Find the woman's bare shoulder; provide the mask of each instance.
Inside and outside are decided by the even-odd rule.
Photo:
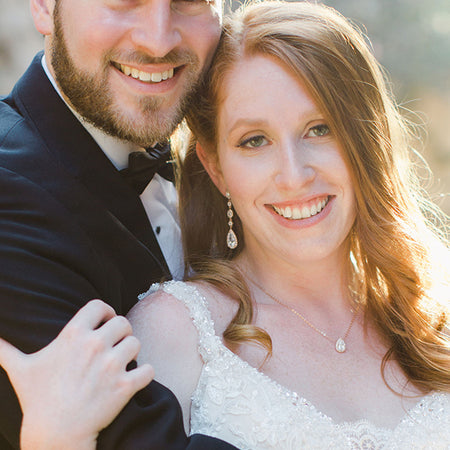
[[[155,371],[155,380],[167,387],[176,395],[182,407],[186,431],[188,430],[190,403],[191,396],[197,385],[203,364],[199,351],[199,338],[197,330],[191,318],[189,310],[184,302],[165,290],[160,288],[141,299],[132,309],[127,316],[133,328],[133,334],[140,340],[141,348],[137,360],[139,364],[150,363]]]
[[[154,337],[165,338],[167,344],[170,344],[174,339],[178,342],[177,331],[192,334],[195,330],[186,305],[172,294],[162,288],[150,293],[136,303],[127,316],[133,328],[133,332],[139,339],[149,339]]]

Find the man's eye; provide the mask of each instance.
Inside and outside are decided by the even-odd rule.
[[[264,136],[260,135],[256,136],[254,136],[247,139],[246,139],[239,144],[238,147],[245,148],[257,148],[267,144],[270,142]]]
[[[185,15],[196,15],[201,14],[208,9],[209,5],[214,5],[214,0],[172,0],[172,9],[176,12]]]
[[[306,134],[306,137],[320,137],[328,135],[330,132],[328,125],[324,124],[320,124],[310,128]]]

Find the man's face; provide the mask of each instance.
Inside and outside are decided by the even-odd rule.
[[[221,16],[221,6],[201,0],[57,0],[53,16],[53,32],[49,39],[50,47],[50,64],[58,84],[67,100],[85,119],[112,135],[145,146],[167,138],[183,117],[190,96],[205,68],[209,63],[220,36]]]

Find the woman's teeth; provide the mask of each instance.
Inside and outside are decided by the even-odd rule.
[[[134,78],[144,82],[151,82],[156,83],[172,78],[174,74],[174,69],[172,68],[166,71],[158,73],[152,73],[141,71],[135,68],[130,67],[122,64],[115,65],[120,71],[126,75]]]
[[[302,208],[296,207],[292,207],[288,206],[284,208],[277,207],[272,204],[273,208],[277,213],[285,218],[290,219],[296,220],[301,219],[305,219],[313,216],[321,212],[328,202],[330,197],[326,197],[325,199],[318,201],[310,206],[303,206]]]

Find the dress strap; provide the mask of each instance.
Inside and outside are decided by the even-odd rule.
[[[198,348],[204,362],[208,362],[211,358],[219,352],[223,344],[220,338],[216,335],[214,325],[207,303],[206,299],[193,284],[189,284],[181,281],[175,281],[174,280],[158,285],[153,285],[150,289],[148,293],[161,289],[179,300],[185,305],[189,312],[194,325],[198,331],[199,339]]]

